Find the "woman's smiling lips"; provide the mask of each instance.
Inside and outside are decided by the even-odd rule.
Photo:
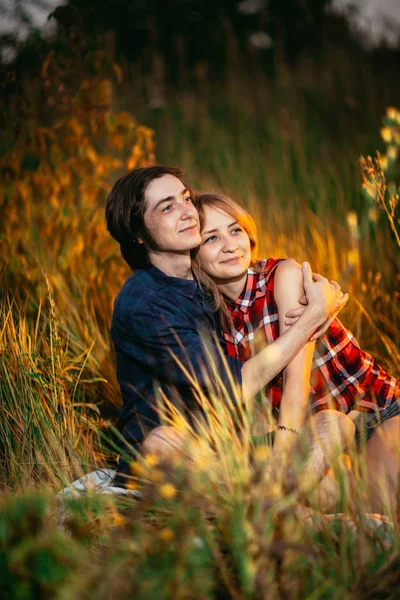
[[[243,255],[239,256],[237,256],[232,258],[221,261],[221,264],[233,264],[237,262],[242,258],[243,258]]]

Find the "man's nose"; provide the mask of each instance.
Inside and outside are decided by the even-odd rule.
[[[189,203],[189,204],[186,203],[182,205],[181,216],[182,219],[193,218],[197,218],[197,211],[193,204]]]

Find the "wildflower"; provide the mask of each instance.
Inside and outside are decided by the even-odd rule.
[[[353,266],[354,266],[358,265],[359,261],[359,253],[355,250],[349,250],[347,254],[347,261],[348,265]]]
[[[164,541],[169,542],[173,540],[175,536],[174,532],[171,529],[167,528],[160,532],[160,538]]]
[[[164,478],[164,472],[159,469],[155,469],[149,473],[149,479],[153,482],[161,482]]]
[[[372,206],[374,207],[370,207],[368,211],[368,216],[369,220],[376,223],[378,221],[378,217],[379,215],[378,210],[376,206]]]
[[[146,470],[143,464],[138,462],[139,461],[133,461],[130,465],[130,470],[132,473],[133,474],[137,476],[142,476],[145,474]]]
[[[159,459],[155,454],[149,453],[145,456],[145,462],[149,467],[153,467],[159,464]]]
[[[392,140],[392,132],[390,128],[388,127],[384,127],[380,129],[380,133],[383,140],[388,143]]]
[[[350,229],[357,229],[358,223],[357,213],[355,211],[351,211],[347,213],[347,222]]]
[[[130,479],[126,484],[126,489],[130,490],[135,491],[139,489],[139,485],[138,482],[132,479]]]
[[[167,499],[171,499],[175,497],[176,493],[176,487],[171,483],[164,483],[160,488],[160,492],[163,497]]]
[[[125,524],[126,520],[123,516],[118,513],[117,513],[113,515],[113,525],[117,527],[121,527]]]
[[[380,155],[379,158],[379,162],[380,166],[383,171],[386,171],[388,166],[388,157],[384,155],[385,156]]]
[[[397,111],[395,107],[387,107],[386,112],[388,118],[392,120],[395,120],[397,115]]]
[[[387,149],[387,155],[390,160],[396,160],[398,156],[398,147],[394,145],[390,145]]]

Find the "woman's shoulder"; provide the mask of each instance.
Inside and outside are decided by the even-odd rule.
[[[291,257],[287,257],[289,258],[282,259],[277,266],[277,272],[281,278],[281,276],[289,276],[298,272],[302,272],[302,268],[299,262],[295,259]]]
[[[258,287],[266,291],[270,290],[273,295],[281,288],[286,289],[292,287],[298,288],[303,279],[302,269],[300,264],[293,258],[269,258],[258,261]]]
[[[274,276],[278,269],[278,267],[280,272],[290,269],[290,263],[296,263],[295,259],[289,258],[277,258],[269,257],[271,258],[262,259],[258,260],[253,267],[253,271],[259,274],[260,278],[267,280]]]

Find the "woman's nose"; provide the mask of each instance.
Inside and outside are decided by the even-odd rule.
[[[224,252],[235,252],[237,249],[237,243],[235,239],[230,236],[228,236],[224,239],[223,243],[223,247],[222,248]]]

